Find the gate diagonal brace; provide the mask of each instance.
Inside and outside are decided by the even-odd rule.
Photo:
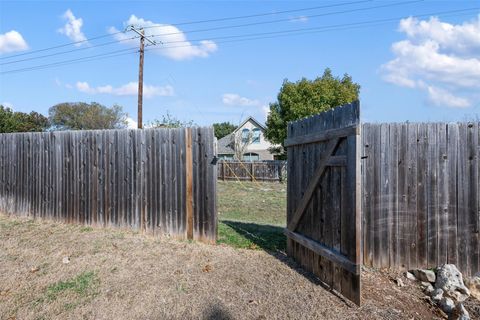
[[[303,216],[310,200],[324,172],[328,165],[328,162],[338,145],[341,139],[337,137],[330,140],[324,153],[319,161],[319,165],[314,174],[312,179],[309,184],[294,214],[287,227],[292,232],[297,228],[298,224]]]

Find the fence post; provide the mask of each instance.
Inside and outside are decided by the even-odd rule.
[[[252,160],[251,165],[251,181],[254,181],[254,163]]]
[[[225,164],[222,160],[221,164],[222,166],[222,176],[224,182],[225,180],[225,174],[226,176],[225,171]]]
[[[192,134],[190,128],[185,128],[186,140],[185,138],[186,144],[185,148],[186,152],[185,154],[186,162],[185,166],[186,174],[185,173],[186,179],[186,225],[187,239],[193,239],[193,169],[192,146]]]

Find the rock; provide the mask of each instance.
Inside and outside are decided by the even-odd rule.
[[[407,271],[406,273],[405,271],[405,277],[410,280],[412,281],[416,281],[417,280],[413,274]]]
[[[451,264],[446,264],[437,269],[437,276],[435,284],[435,289],[442,289],[445,295],[459,302],[461,302],[465,300],[469,297],[470,293],[468,289],[464,284],[462,275],[455,265]]]
[[[422,287],[423,291],[429,295],[434,291],[434,289],[431,283],[427,282],[421,282],[420,286]]]
[[[453,310],[455,307],[455,305],[452,299],[447,297],[444,297],[440,300],[439,305],[440,307],[446,314],[450,314]]]
[[[449,314],[448,320],[470,320],[470,317],[468,312],[465,308],[462,303],[458,303],[453,310],[452,313]]]
[[[433,286],[431,285],[427,287],[424,289],[424,291],[425,293],[431,295],[434,290],[435,290]]]
[[[63,264],[68,264],[70,262],[70,258],[67,256],[62,258],[64,259],[62,260]]]
[[[480,300],[480,272],[478,273],[477,273],[471,278],[465,280],[465,283],[468,288],[469,288],[471,296],[478,300]]]
[[[436,277],[435,273],[431,270],[420,269],[416,269],[412,271],[413,275],[420,281],[427,282],[435,283]]]
[[[442,289],[436,289],[431,293],[431,297],[434,302],[439,303],[443,297],[443,293],[444,293]]]
[[[397,284],[398,287],[404,287],[405,285],[402,280],[401,278],[397,278],[393,281]]]
[[[34,273],[40,270],[41,269],[37,266],[35,266],[31,268],[30,271],[32,273]]]

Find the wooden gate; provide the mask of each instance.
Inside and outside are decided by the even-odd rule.
[[[287,253],[297,261],[306,269],[314,273],[320,280],[358,305],[360,305],[361,240],[360,163],[359,159],[360,145],[359,103],[356,102],[289,124],[285,145],[288,155],[287,227],[285,231],[287,238]]]

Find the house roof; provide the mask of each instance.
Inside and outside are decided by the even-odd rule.
[[[217,141],[217,150],[218,154],[234,154],[234,147],[232,142],[233,140],[232,136],[242,127],[249,121],[252,121],[255,125],[263,130],[266,130],[265,126],[261,124],[261,123],[251,116],[249,116],[230,134],[222,138]]]
[[[261,124],[261,123],[251,116],[247,117],[233,132],[234,134],[240,128],[244,126],[247,122],[251,120],[251,121],[263,130],[267,129],[266,128],[265,126]]]
[[[232,137],[233,133],[230,134],[222,138],[217,141],[217,153],[220,154],[234,154],[234,150],[232,144]]]

